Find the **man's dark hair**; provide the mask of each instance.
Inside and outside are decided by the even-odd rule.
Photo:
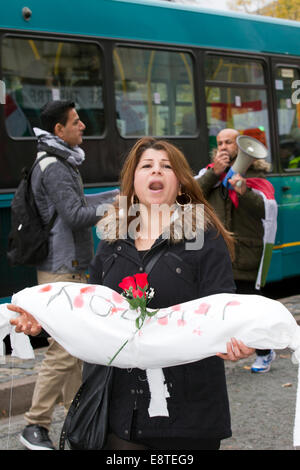
[[[65,126],[67,122],[68,118],[69,111],[75,107],[75,102],[70,101],[55,100],[57,101],[50,101],[42,108],[40,116],[43,130],[45,130],[51,133],[54,133],[55,124],[59,123]]]

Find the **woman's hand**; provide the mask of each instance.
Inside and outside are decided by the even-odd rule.
[[[234,338],[232,338],[230,342],[227,342],[227,353],[224,354],[218,353],[215,355],[225,360],[236,361],[246,358],[252,355],[255,351],[255,349],[247,347],[242,341],[239,341]]]
[[[10,320],[10,324],[14,325],[16,333],[23,333],[27,335],[36,336],[41,332],[42,328],[41,326],[33,316],[23,309],[12,304],[8,304],[7,308],[12,311],[20,314],[21,315]]]

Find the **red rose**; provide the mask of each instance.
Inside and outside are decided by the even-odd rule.
[[[137,298],[142,298],[144,295],[143,291],[139,289],[133,289],[132,292],[133,297],[135,298],[139,297]]]
[[[119,287],[124,290],[127,291],[132,287],[134,289],[136,288],[136,284],[134,278],[135,277],[130,276],[123,278],[123,280],[119,283]]]
[[[139,273],[132,276],[125,277],[119,284],[119,287],[124,291],[121,296],[118,295],[120,294],[114,293],[118,296],[122,298],[122,296],[125,297],[129,304],[131,310],[135,310],[138,314],[135,320],[135,323],[137,331],[141,329],[147,317],[147,316],[151,317],[155,315],[159,310],[153,311],[154,310],[148,311],[147,306],[148,301],[152,299],[154,293],[154,289],[150,289],[150,292],[148,293],[149,284],[148,283],[148,273]],[[131,339],[127,339],[110,360],[108,365],[111,365],[115,358]],[[116,311],[122,309],[113,308],[111,314],[114,310]],[[167,316],[165,320],[168,320]],[[184,323],[184,322],[180,324],[184,325]]]
[[[137,286],[143,289],[148,286],[148,274],[146,273],[139,273],[134,275],[135,281],[136,279]]]

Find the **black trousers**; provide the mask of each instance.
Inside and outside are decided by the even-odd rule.
[[[135,410],[133,414],[131,426],[130,440],[124,440],[119,437],[110,429],[108,436],[107,444],[105,450],[184,450],[219,450],[220,444],[221,443],[220,439],[209,438],[209,439],[178,437],[171,438],[157,437],[141,439],[139,435],[138,428],[136,423],[138,410]]]
[[[261,293],[259,290],[255,289],[255,285],[254,281],[249,281],[235,280],[236,287],[237,289],[236,293],[238,294],[257,295],[261,295]],[[259,356],[264,356],[270,353],[270,350],[256,350],[256,354]]]

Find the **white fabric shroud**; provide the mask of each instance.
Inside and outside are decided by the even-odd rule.
[[[22,290],[12,297],[12,303],[23,308],[33,315],[48,333],[71,354],[87,362],[106,365],[124,343],[129,340],[113,361],[112,366],[123,368],[136,368],[146,369],[151,396],[149,411],[150,416],[168,416],[167,403],[168,391],[165,386],[162,368],[193,362],[212,356],[219,352],[226,352],[226,343],[233,337],[244,342],[247,346],[258,349],[282,349],[289,348],[293,350],[292,361],[300,363],[300,329],[291,313],[280,302],[258,295],[218,294],[162,309],[152,318],[147,318],[141,330],[136,330],[135,322],[138,312],[129,309],[129,305],[125,298],[107,287],[75,283],[60,282],[44,285],[40,285]],[[0,341],[8,334],[7,326],[9,319],[16,315],[3,304],[0,308]],[[300,401],[298,388],[294,435],[294,446],[300,446]],[[28,338],[22,334],[15,334],[19,339],[18,355],[28,357]],[[20,342],[24,338],[24,354],[21,350]]]

